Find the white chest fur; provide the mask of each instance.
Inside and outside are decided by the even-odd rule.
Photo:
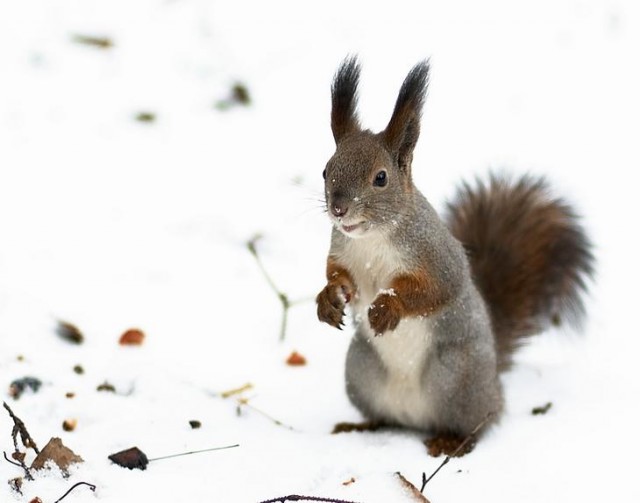
[[[425,395],[426,390],[422,381],[423,371],[431,344],[431,322],[428,318],[416,317],[403,319],[395,330],[376,337],[369,325],[368,316],[368,308],[380,291],[388,289],[393,276],[409,271],[399,251],[382,235],[349,240],[338,258],[349,270],[358,288],[357,294],[351,304],[357,322],[367,335],[368,342],[374,347],[384,365],[386,378],[382,389],[375,390],[376,398],[375,402],[380,414],[403,424],[419,427],[425,423],[430,415],[430,407]]]

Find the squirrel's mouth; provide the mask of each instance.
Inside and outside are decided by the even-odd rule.
[[[348,225],[342,222],[337,222],[336,225],[339,230],[344,234],[350,237],[354,237],[359,236],[363,234],[368,230],[368,226],[366,221],[362,221],[354,224]]]

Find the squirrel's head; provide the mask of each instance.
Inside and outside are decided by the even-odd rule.
[[[380,231],[396,224],[404,212],[414,189],[411,174],[411,166],[413,151],[419,136],[421,113],[428,83],[429,65],[427,61],[417,64],[407,76],[400,90],[392,116],[386,128],[377,134],[361,129],[357,115],[357,90],[360,72],[360,67],[355,57],[345,59],[335,75],[332,87],[331,127],[336,144],[336,151],[327,164],[323,174],[325,181],[325,196],[328,212],[336,228],[349,237],[362,237],[372,230]]]

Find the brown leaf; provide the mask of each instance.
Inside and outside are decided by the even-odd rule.
[[[140,345],[143,343],[145,336],[144,332],[138,329],[129,329],[120,336],[119,343],[121,345]]]
[[[286,361],[287,365],[294,366],[302,366],[306,365],[307,362],[305,357],[299,353],[295,351],[293,351],[287,359]]]
[[[29,501],[31,502],[28,503],[43,503],[43,501],[38,497],[36,497]]]
[[[20,452],[21,451],[16,451],[12,453],[11,457],[15,460],[21,463],[24,462],[25,456],[26,458],[26,453]]]
[[[416,486],[406,479],[400,472],[396,472],[395,474],[403,486],[412,497],[416,501],[422,503],[430,503],[428,499],[418,490]]]
[[[70,323],[59,320],[56,328],[56,332],[58,336],[65,340],[74,344],[82,344],[84,341],[84,336],[80,330],[74,325]]]
[[[145,470],[149,462],[146,454],[136,447],[133,447],[108,456],[108,459],[120,466],[132,469],[138,469]]]
[[[38,455],[33,462],[31,466],[32,469],[39,470],[43,468],[48,461],[55,463],[65,474],[69,466],[74,463],[80,463],[84,460],[70,449],[64,446],[60,438],[53,437]]]

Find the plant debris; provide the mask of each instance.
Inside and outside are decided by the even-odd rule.
[[[145,338],[144,332],[138,329],[129,329],[122,334],[119,340],[119,345],[141,345]]]
[[[249,106],[251,103],[251,99],[249,91],[246,85],[236,82],[231,88],[230,93],[228,97],[218,101],[214,107],[221,111],[226,111],[236,106]]]
[[[350,479],[343,482],[342,483],[343,486],[348,486],[354,484],[356,481],[357,480],[353,477],[350,478]]]
[[[14,478],[9,480],[8,483],[12,490],[22,495],[22,491],[21,491],[24,481],[22,477],[16,477]]]
[[[535,407],[531,410],[532,415],[543,415],[547,413],[551,408],[552,406],[552,402],[549,402],[542,406],[536,407]]]
[[[192,429],[199,429],[202,425],[202,423],[198,420],[190,420],[189,423]]]
[[[42,385],[42,381],[39,378],[28,376],[23,377],[23,378],[15,380],[10,384],[9,389],[9,395],[16,400],[20,398],[24,391],[28,389],[32,390],[34,393],[38,391]]]
[[[400,472],[396,472],[395,475],[399,480],[402,485],[407,491],[411,496],[413,500],[422,503],[430,503],[428,499],[422,494],[418,488],[403,476]]]
[[[145,453],[136,447],[134,447],[109,455],[108,458],[114,463],[125,468],[145,470],[149,462],[149,461]]]
[[[83,375],[85,372],[84,367],[78,364],[73,367],[73,371],[77,374],[79,375]]]
[[[72,35],[72,40],[76,43],[85,45],[100,49],[111,49],[114,45],[113,40],[107,37],[78,34]]]
[[[152,123],[156,121],[156,114],[152,112],[146,111],[140,111],[142,112],[138,112],[135,116],[135,120],[142,123],[148,123],[146,124]]]
[[[96,387],[97,391],[103,391],[115,393],[117,391],[116,390],[115,386],[110,383],[106,381],[105,382]]]
[[[56,328],[56,332],[59,337],[68,342],[75,344],[82,344],[84,341],[84,336],[80,330],[74,325],[68,322],[63,321],[59,320]]]
[[[67,432],[70,432],[74,431],[77,425],[77,420],[75,419],[66,419],[65,421],[64,419],[62,426],[63,430]]]
[[[293,351],[289,356],[286,361],[286,364],[290,366],[302,366],[306,365],[307,361],[305,357],[299,353],[295,351]]]
[[[71,464],[83,462],[83,459],[62,443],[61,439],[53,436],[32,463],[31,468],[35,470],[39,470],[45,467],[48,461],[51,461],[56,464],[65,475],[68,475],[68,469]]]

